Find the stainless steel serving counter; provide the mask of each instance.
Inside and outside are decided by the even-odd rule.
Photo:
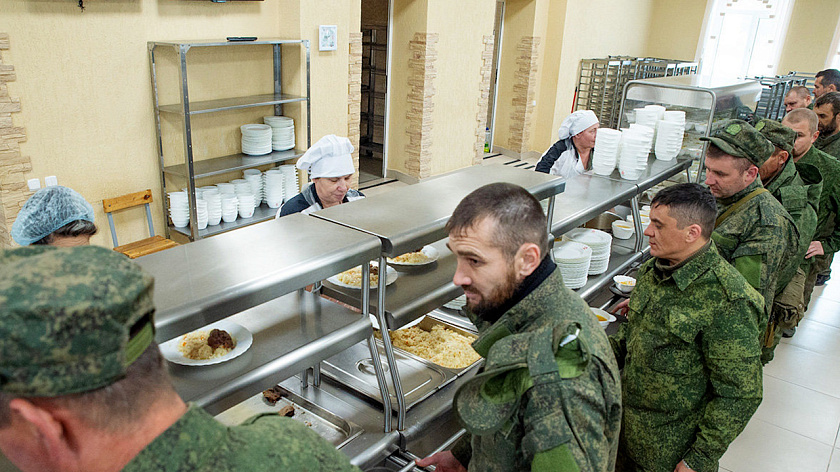
[[[638,187],[634,182],[620,179],[616,180],[591,174],[582,174],[570,178],[563,193],[558,196],[555,206],[551,233],[557,236],[561,235],[617,205],[628,201],[639,193]]]

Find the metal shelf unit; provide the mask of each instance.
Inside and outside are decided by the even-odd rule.
[[[362,109],[360,119],[360,152],[364,155],[381,159],[383,155],[386,92],[381,91],[387,88],[387,72],[385,68],[387,61],[387,29],[383,26],[372,26],[362,28],[363,37],[362,48]]]
[[[165,218],[168,206],[166,176],[184,180],[188,195],[190,220],[188,227],[179,228],[167,223],[165,231],[167,238],[173,231],[183,234],[193,241],[273,218],[276,211],[263,206],[256,209],[254,216],[198,230],[196,211],[196,180],[229,172],[288,161],[301,156],[311,143],[310,40],[265,39],[248,42],[231,42],[220,40],[174,42],[170,41],[153,41],[147,43],[151,72],[161,183],[161,199]],[[306,146],[302,149],[276,151],[260,156],[251,156],[240,153],[220,157],[198,160],[194,160],[192,124],[192,116],[256,107],[274,106],[274,115],[282,115],[284,104],[300,103],[305,106],[306,126]],[[271,47],[273,59],[273,93],[195,101],[191,101],[187,77],[188,53],[192,48],[204,48],[208,47]],[[180,94],[180,103],[160,104],[156,57],[159,48],[172,49],[178,56],[178,71]],[[183,123],[183,139],[184,143],[183,164],[165,165],[161,120],[161,114],[172,114],[180,117]],[[282,84],[282,55],[284,47],[303,48],[305,55],[304,77],[301,81],[302,93],[295,95],[285,93]]]

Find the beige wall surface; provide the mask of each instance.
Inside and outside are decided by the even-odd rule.
[[[1,31],[10,33],[11,47],[4,55],[5,62],[16,66],[17,80],[9,85],[11,95],[21,98],[22,111],[14,117],[17,126],[25,126],[29,138],[21,147],[22,154],[31,156],[33,169],[28,178],[57,175],[59,184],[77,189],[94,207],[100,232],[92,242],[110,247],[110,232],[100,204],[102,199],[151,187],[159,198],[159,178],[149,66],[146,42],[152,40],[199,40],[238,35],[308,39],[312,41],[312,141],[326,134],[347,134],[347,38],[350,30],[359,31],[359,0],[324,0],[324,8],[307,8],[302,0],[221,3],[153,0],[86,2],[82,13],[73,1],[2,0]],[[199,53],[195,67],[188,70],[194,98],[210,98],[272,91],[269,53],[248,48]],[[239,124],[257,121],[272,110],[267,107],[239,112],[222,113],[194,120],[196,156],[214,156],[238,150]],[[143,213],[130,210],[118,215],[117,225],[121,243],[145,237]],[[319,24],[337,24],[339,37],[339,51],[317,52]],[[292,52],[284,54],[284,76],[291,90],[300,90],[301,56]],[[155,228],[162,233],[163,219],[160,204],[154,205]],[[163,143],[174,151],[183,148],[177,134]],[[298,139],[300,146],[305,122],[297,119]],[[286,106],[288,113],[301,119],[293,104]],[[161,80],[176,80],[176,76],[162,71]],[[179,122],[170,118],[162,126],[179,127]],[[160,66],[174,65],[174,55]]]
[[[815,73],[825,68],[829,51],[840,16],[840,1],[834,0],[795,0],[790,23],[777,70],[777,73],[782,74],[792,71],[807,72]]]
[[[707,0],[654,0],[646,46],[646,54],[653,57],[694,61],[707,7]]]

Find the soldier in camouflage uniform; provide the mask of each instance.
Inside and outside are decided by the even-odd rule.
[[[629,300],[628,321],[609,339],[622,370],[623,419],[616,472],[663,472],[681,471],[717,472],[719,459],[744,428],[762,400],[762,369],[760,361],[760,325],[763,321],[764,300],[732,266],[719,255],[710,237],[714,227],[715,200],[708,190],[697,184],[679,184],[660,191],[651,203],[650,224],[646,229],[653,258],[644,263],[637,274],[637,282]]]
[[[835,158],[840,159],[840,92],[835,92],[826,93],[817,98],[814,104],[814,111],[818,117],[819,121],[818,127],[820,134],[814,145],[819,149]]]
[[[823,180],[823,188],[820,196],[817,227],[814,236],[801,267],[806,275],[804,290],[804,308],[808,307],[813,289],[819,275],[828,273],[834,253],[840,249],[840,225],[835,224],[835,220],[840,210],[840,161],[821,151],[813,145],[818,135],[818,119],[815,113],[806,109],[796,109],[784,117],[782,124],[794,130],[797,136],[794,146],[793,157],[798,167],[809,165],[817,168]]]
[[[583,300],[563,285],[560,273],[547,253],[546,221],[538,202],[522,188],[509,184],[492,184],[474,191],[459,204],[448,223],[449,245],[459,261],[453,282],[464,288],[467,298],[466,313],[479,329],[480,336],[472,346],[486,359],[485,370],[455,392],[454,412],[470,434],[449,450],[417,462],[420,466],[436,465],[438,472],[466,470],[487,472],[504,471],[613,471],[621,417],[619,372],[606,337],[595,316]]]
[[[158,348],[154,342],[152,278],[126,257],[102,247],[58,248],[45,246],[21,248],[0,253],[0,450],[23,471],[67,470],[134,471],[349,471],[356,470],[340,452],[308,428],[288,418],[272,414],[254,417],[241,426],[225,427],[197,406],[186,406],[173,389]]]
[[[796,132],[774,120],[763,119],[754,127],[775,146],[775,151],[759,169],[759,174],[766,189],[784,206],[795,222],[799,235],[799,241],[796,260],[803,261],[816,229],[820,194],[822,187],[821,177],[817,169],[807,164],[797,165],[792,158]],[[768,327],[762,349],[762,363],[766,364],[773,359],[774,350],[781,339],[783,330],[795,327],[804,315],[803,291],[806,274],[801,268],[797,267],[794,276],[788,281],[780,279],[778,283],[785,286],[775,297]],[[818,181],[807,184],[800,175],[800,167],[806,176]]]
[[[774,146],[749,124],[740,120],[727,120],[714,130],[709,138],[700,138],[710,141],[706,158],[706,183],[716,198],[718,215],[712,237],[721,256],[733,265],[764,298],[765,306],[765,317],[761,325],[762,330],[766,329],[774,298],[794,275],[800,261],[796,259],[799,236],[792,218],[780,203],[763,187],[757,171],[774,151]]]

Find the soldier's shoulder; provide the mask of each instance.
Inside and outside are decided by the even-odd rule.
[[[763,306],[763,298],[734,267],[723,259],[719,255],[710,266],[709,274],[714,277],[720,289],[720,293],[730,302],[741,299],[745,300],[759,307]]]
[[[756,197],[755,211],[759,214],[759,221],[762,226],[767,226],[784,227],[788,225],[794,226],[793,219],[783,205],[769,192],[764,192]]]

